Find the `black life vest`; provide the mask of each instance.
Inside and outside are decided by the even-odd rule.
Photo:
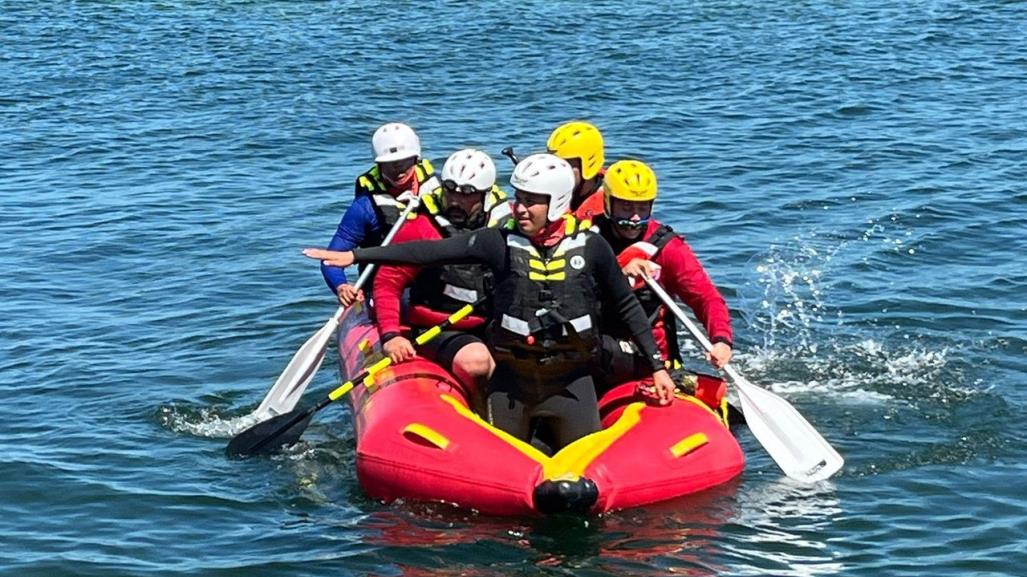
[[[489,327],[489,339],[497,362],[505,362],[519,375],[561,374],[563,370],[588,371],[597,347],[602,297],[595,282],[591,264],[585,256],[586,242],[594,233],[567,215],[568,234],[556,246],[540,250],[521,234],[505,231],[509,272],[495,287],[493,320]]]
[[[652,326],[662,320],[671,361],[681,361],[680,350],[677,338],[677,326],[676,317],[672,314],[668,314],[665,306],[657,294],[646,284],[641,284],[634,292],[647,316]],[[627,247],[624,251],[634,249],[643,251],[648,255],[650,260],[655,260],[659,254],[668,243],[678,236],[671,227],[665,224],[661,224],[649,235]],[[604,328],[609,329],[610,334],[617,334],[617,327],[612,327],[608,325]]]
[[[480,296],[491,294],[494,276],[489,267],[479,264],[450,264],[422,269],[411,285],[410,294],[410,303],[425,306],[439,312],[454,312],[466,304],[476,302]],[[441,214],[440,196],[437,190],[422,196],[422,205],[431,218],[442,238],[471,233],[478,229],[456,227]],[[503,191],[494,185],[485,200],[484,209],[487,215],[486,226],[495,227],[504,225],[510,214],[510,206]]]

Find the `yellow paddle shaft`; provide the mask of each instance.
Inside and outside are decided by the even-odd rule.
[[[335,401],[351,391],[355,384],[383,370],[392,364],[392,358],[387,356],[372,365],[356,377],[344,383],[329,393],[328,397],[331,401]],[[416,345],[423,345],[439,335],[442,331],[466,317],[473,312],[475,306],[481,301],[472,304],[468,304],[452,314],[442,323],[427,330],[415,339]]]

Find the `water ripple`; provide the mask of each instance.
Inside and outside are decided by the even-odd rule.
[[[171,0],[126,4],[5,2],[0,13],[0,151],[0,357],[1,427],[0,573],[23,575],[454,575],[912,575],[1021,574],[1027,514],[1017,488],[1023,475],[1027,314],[1022,254],[1027,253],[1027,177],[1022,4],[942,1],[898,5],[711,2],[695,5],[552,1],[507,5],[232,2],[194,3]],[[242,462],[226,460],[222,450],[298,347],[335,309],[318,272],[297,250],[327,242],[351,198],[352,178],[369,163],[369,135],[381,121],[410,121],[436,164],[458,147],[541,151],[551,127],[572,117],[595,121],[606,136],[608,162],[632,155],[652,163],[660,177],[659,215],[684,234],[732,306],[740,371],[793,403],[847,458],[847,467],[832,483],[799,488],[787,481],[744,428],[738,432],[749,461],[740,482],[687,499],[595,519],[502,520],[437,504],[377,503],[362,496],[356,476],[351,414],[340,408],[320,412],[301,444],[285,455]],[[310,387],[317,396],[337,383],[329,361]],[[707,370],[697,346],[681,334],[689,363]],[[502,182],[512,167],[497,162]]]

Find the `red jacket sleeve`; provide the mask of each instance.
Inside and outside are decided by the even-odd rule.
[[[373,289],[375,315],[381,333],[401,332],[401,302],[403,291],[414,279],[422,268],[415,265],[381,265],[374,278]],[[414,220],[407,223],[400,228],[393,240],[393,244],[418,240],[437,239],[441,237],[424,215],[419,215]]]
[[[689,306],[706,329],[710,341],[725,340],[730,344],[733,340],[729,311],[725,301],[686,242],[678,237],[671,240],[660,252],[656,261],[662,268],[660,279],[670,294],[675,295]]]

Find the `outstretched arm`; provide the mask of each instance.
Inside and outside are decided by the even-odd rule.
[[[355,262],[420,265],[422,266],[450,264],[481,263],[496,269],[502,266],[502,262],[505,252],[505,240],[497,229],[483,229],[470,234],[439,240],[417,241],[384,247],[360,248],[353,251],[334,251],[312,248],[304,249],[303,254],[308,257],[322,260],[324,264],[332,266],[347,266]]]

